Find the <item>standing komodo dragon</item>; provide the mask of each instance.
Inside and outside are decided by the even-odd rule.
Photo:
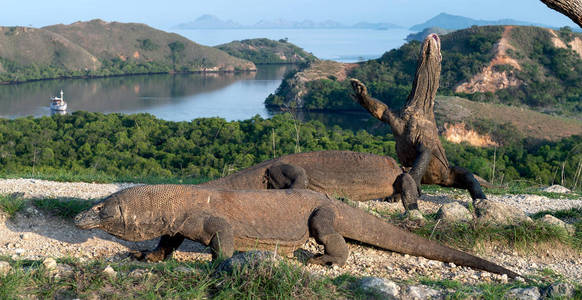
[[[399,114],[392,112],[386,104],[368,95],[365,85],[356,79],[351,79],[352,87],[355,93],[353,97],[359,104],[369,111],[372,116],[390,125],[396,141],[396,152],[401,164],[406,168],[411,168],[409,172],[419,187],[421,183],[468,189],[474,203],[478,199],[485,199],[486,195],[482,191],[480,185],[471,172],[463,168],[449,165],[444,149],[440,141],[434,115],[434,101],[439,84],[441,67],[441,44],[438,35],[430,34],[423,42],[411,92],[405,105],[401,110]]]
[[[114,194],[75,217],[75,224],[81,229],[99,228],[124,240],[135,241],[149,240],[164,235],[178,237],[171,245],[144,253],[147,260],[156,261],[164,259],[176,249],[185,238],[210,246],[214,257],[231,257],[235,250],[264,249],[290,252],[303,245],[310,236],[324,246],[324,253],[311,259],[310,263],[344,265],[349,253],[344,237],[389,250],[470,267],[515,277],[519,275],[484,259],[450,248],[403,230],[365,212],[322,194],[308,190],[279,190],[235,191],[205,188],[192,185],[150,185],[129,188]],[[411,176],[405,176],[413,183]]]
[[[384,199],[403,192],[402,183],[403,172],[394,158],[372,154],[347,151],[337,151],[333,150],[291,154],[263,162],[225,177],[202,184],[199,186],[238,190],[285,189],[308,189],[334,196],[344,197],[354,201],[365,201],[375,199]],[[405,210],[418,209],[417,200],[417,194],[401,197]]]

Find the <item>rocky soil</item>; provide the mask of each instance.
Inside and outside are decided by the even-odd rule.
[[[130,250],[143,250],[155,247],[157,240],[137,243],[122,241],[99,230],[82,231],[76,228],[71,221],[40,211],[33,206],[29,206],[12,218],[0,213],[0,256],[7,256],[17,259],[38,259],[66,257],[74,257],[84,260],[100,258],[115,261],[126,258]],[[508,281],[506,277],[418,257],[403,255],[356,244],[350,244],[350,254],[347,264],[343,267],[306,266],[309,270],[317,274],[334,276],[347,273],[357,276],[369,276],[380,277],[400,282],[425,276],[435,279],[452,279],[467,283],[500,282]],[[573,282],[582,282],[582,253],[565,248],[561,249],[553,245],[549,245],[517,252],[501,245],[482,245],[472,251],[476,254],[522,274],[540,274],[540,270],[549,269]],[[25,198],[39,198],[70,197],[86,199],[97,199],[133,185],[124,184],[62,183],[28,179],[0,179],[0,194],[23,193]],[[551,199],[543,196],[531,195],[491,195],[490,199],[516,207],[530,214],[543,210],[555,210],[573,207],[582,207],[582,199]],[[419,205],[423,213],[435,213],[442,204],[457,201],[462,203],[471,201],[468,195],[456,193],[433,193],[423,195]],[[195,259],[210,260],[210,252],[203,246],[195,242],[187,241],[179,248],[174,257],[179,260],[191,260]],[[299,263],[322,249],[311,239],[299,250],[295,252],[293,261]],[[359,204],[364,208],[369,208],[381,211],[402,211],[401,204],[374,201]]]

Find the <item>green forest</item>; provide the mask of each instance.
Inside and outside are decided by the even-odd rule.
[[[395,157],[395,143],[391,134],[374,135],[362,130],[355,132],[337,127],[327,128],[318,121],[297,122],[291,114],[277,115],[270,119],[263,119],[257,116],[248,120],[228,122],[220,118],[202,118],[187,122],[171,122],[158,119],[148,114],[138,114],[132,115],[76,112],[71,115],[59,115],[37,118],[0,119],[0,175],[4,177],[29,176],[57,179],[61,176],[108,182],[133,180],[139,182],[182,180],[186,182],[197,182],[223,176],[269,159],[291,153],[324,150],[348,150],[373,153]],[[477,148],[462,144],[453,144],[442,140],[451,164],[465,167],[487,179],[492,179],[496,183],[526,180],[531,183],[541,184],[562,183],[569,187],[579,187],[580,165],[582,161],[582,137],[574,136],[560,141],[535,143],[526,139],[498,148]],[[495,164],[495,174],[491,173]]]

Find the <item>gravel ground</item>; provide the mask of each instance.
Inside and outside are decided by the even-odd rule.
[[[0,214],[0,255],[8,256],[18,259],[43,259],[47,257],[76,257],[83,259],[103,258],[114,261],[125,259],[131,250],[143,250],[155,247],[157,240],[137,243],[122,241],[99,230],[82,231],[76,228],[71,221],[48,215],[31,207],[11,219]],[[312,265],[306,266],[309,270],[317,274],[334,276],[346,273],[358,276],[377,276],[399,281],[426,276],[435,279],[453,279],[468,283],[495,282],[502,282],[508,279],[501,276],[418,257],[394,253],[356,244],[350,244],[350,255],[345,267],[325,267]],[[501,245],[484,245],[478,249],[473,249],[475,254],[495,262],[522,274],[537,274],[540,270],[548,268],[574,282],[582,282],[582,254],[569,249],[557,249],[551,244],[546,248],[532,249],[526,253],[518,253],[509,250]],[[101,198],[135,184],[124,184],[60,183],[33,179],[0,179],[0,194],[23,193],[28,198],[72,197],[86,199]],[[550,199],[544,196],[530,195],[494,195],[489,198],[519,208],[530,214],[543,210],[554,210],[575,207],[582,207],[582,199]],[[433,193],[423,195],[419,205],[423,213],[435,213],[442,204],[454,201],[466,202],[470,201],[470,196],[462,194]],[[179,260],[203,259],[210,260],[210,253],[205,247],[195,242],[187,241],[179,249],[174,257]],[[299,263],[322,249],[311,239],[294,255]],[[358,204],[364,208],[372,208],[378,210],[403,211],[401,204],[374,201]]]

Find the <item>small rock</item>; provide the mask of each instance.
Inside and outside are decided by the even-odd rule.
[[[563,282],[556,282],[549,286],[544,292],[544,298],[548,298],[552,299],[557,298],[563,298],[568,299],[573,297],[574,293],[574,287],[570,284]]]
[[[441,207],[437,213],[438,218],[451,223],[458,222],[467,222],[473,220],[473,216],[471,212],[464,206],[457,202],[453,202],[451,203],[447,203],[441,206]]]
[[[502,203],[489,200],[485,199],[477,202],[475,206],[477,213],[479,221],[484,223],[503,224],[511,224],[517,222],[532,222],[531,218],[526,215],[525,212],[512,206],[507,205]]]
[[[0,261],[0,277],[3,276],[5,276],[11,269],[11,267],[9,263],[4,261]]]
[[[147,271],[149,270],[141,269],[134,269],[136,270],[132,270],[128,275],[129,277],[136,278],[140,278],[146,276],[151,275],[151,272]]]
[[[569,234],[573,235],[574,234],[576,229],[573,225],[565,223],[565,222],[549,214],[547,214],[542,218],[541,217],[540,222],[542,222],[546,224],[557,226],[566,230]]]
[[[18,248],[14,250],[14,252],[15,254],[20,256],[21,255],[25,252],[25,250],[21,248]]]
[[[232,273],[234,269],[241,269],[245,267],[253,268],[265,262],[272,262],[277,256],[273,252],[265,251],[258,251],[249,251],[241,253],[238,253],[220,263],[216,271],[220,272]]]
[[[179,273],[186,273],[184,274],[191,273],[195,273],[197,272],[196,269],[180,266],[176,268],[175,267],[175,271]]]
[[[405,213],[405,215],[409,220],[419,224],[421,225],[425,223],[425,219],[420,210],[416,209],[412,210],[410,210]]]
[[[42,215],[36,208],[32,207],[28,207],[24,209],[24,214],[28,217],[37,217]]]
[[[24,240],[30,240],[32,236],[30,233],[24,233],[20,235],[21,239]]]
[[[506,297],[510,299],[529,300],[535,300],[540,299],[541,295],[538,288],[536,287],[531,287],[527,288],[516,288],[512,289],[507,293]]]
[[[572,191],[567,188],[560,185],[554,185],[544,188],[540,189],[545,192],[560,193],[569,193]]]
[[[73,267],[69,265],[65,264],[57,264],[57,269],[56,267],[57,273],[56,277],[60,277],[62,276],[67,277],[72,275],[74,271]]]
[[[410,286],[407,288],[406,295],[405,299],[417,300],[426,299],[437,299],[442,298],[441,292],[440,291],[424,286],[421,285],[417,286]]]
[[[117,276],[117,272],[109,265],[101,272],[104,274],[108,277],[110,277],[112,278]]]
[[[55,270],[56,270],[57,266],[57,262],[52,258],[47,258],[42,261],[44,262],[42,262],[45,268],[50,271]]]
[[[400,287],[395,283],[389,280],[381,278],[375,277],[365,277],[360,280],[360,287],[365,291],[379,296],[383,299],[399,299],[399,295]]]

